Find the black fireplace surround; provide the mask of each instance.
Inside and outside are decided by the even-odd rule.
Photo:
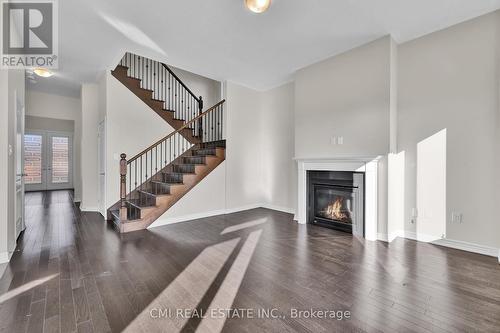
[[[332,171],[307,171],[307,209],[308,223],[330,228],[359,235],[364,237],[364,172]]]

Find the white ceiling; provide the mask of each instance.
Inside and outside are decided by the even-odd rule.
[[[60,67],[55,76],[46,80],[38,78],[37,83],[28,85],[33,89],[77,96],[81,82],[94,82],[103,70],[113,68],[126,49],[217,80],[228,80],[260,90],[266,90],[290,80],[295,70],[389,34],[399,43],[404,42],[495,10],[500,8],[500,0],[274,0],[268,12],[257,16],[244,8],[242,0],[141,0],[65,0],[59,2],[59,51]]]

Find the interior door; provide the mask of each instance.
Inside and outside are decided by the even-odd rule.
[[[99,124],[98,129],[98,154],[99,176],[98,203],[100,213],[104,216],[106,216],[105,192],[106,172],[105,174],[106,164],[106,144],[105,137],[106,139],[105,132],[105,120]]]
[[[63,133],[47,132],[47,162],[46,177],[47,181],[46,190],[64,189],[69,189],[73,188],[72,171],[73,158],[72,157],[72,135],[68,133]]]
[[[26,191],[52,190],[61,189],[69,189],[73,188],[73,142],[72,133],[40,131],[29,131],[24,136],[24,163]]]
[[[16,206],[15,215],[15,219],[16,223],[15,228],[15,238],[17,239],[19,235],[25,228],[25,223],[24,219],[25,213],[25,197],[24,193],[25,189],[24,178],[24,160],[23,156],[24,148],[24,127],[25,111],[23,103],[17,98],[17,91],[15,95],[16,101],[16,150],[15,161],[16,167],[15,190],[15,208]]]
[[[24,173],[25,191],[38,191],[46,189],[46,182],[45,178],[46,174],[46,167],[45,148],[46,144],[44,141],[46,140],[45,135],[43,132],[30,131],[25,133],[24,138]]]

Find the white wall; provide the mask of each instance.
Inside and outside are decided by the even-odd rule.
[[[31,90],[26,90],[26,115],[33,116],[74,121],[73,146],[74,155],[73,166],[73,182],[75,193],[75,201],[81,201],[81,155],[81,99],[59,95],[40,92]]]
[[[98,140],[99,108],[99,86],[96,84],[83,84],[81,90],[81,126],[82,130],[81,141],[81,152],[82,156],[81,163],[82,190],[81,201],[81,209],[85,211],[98,211],[98,205]]]
[[[228,209],[234,209],[258,204],[263,201],[262,192],[262,175],[261,128],[260,120],[262,109],[262,93],[227,81],[225,88],[225,95],[227,100],[226,117],[227,140],[226,161],[227,184],[226,193],[226,205]]]
[[[262,108],[260,120],[261,131],[262,173],[262,185],[263,203],[269,207],[276,208],[284,211],[295,212],[297,197],[296,193],[297,189],[297,167],[296,163],[293,159],[294,155],[294,132],[295,128],[294,115],[294,83],[289,83],[266,92],[262,93]]]
[[[25,100],[25,82],[24,71],[18,70],[0,70],[0,157],[0,198],[0,263],[5,262],[9,259],[16,246],[15,227],[16,192],[15,187],[16,169],[17,163],[21,163],[15,159],[16,143],[16,96],[23,104]]]
[[[172,66],[169,66],[171,69],[197,97],[202,95],[204,102],[204,106],[203,111],[214,105],[220,101],[221,93],[221,82],[213,80]]]
[[[387,154],[389,150],[389,135],[391,60],[391,37],[386,37],[300,70],[296,73],[295,88],[295,156],[301,158],[336,157],[340,155],[374,156]],[[332,145],[331,140],[332,136],[344,136],[344,145]]]
[[[498,87],[500,12],[496,12],[400,45],[398,52],[398,100],[398,149],[406,152],[405,209],[405,230],[416,232],[416,226],[410,223],[411,209],[416,206],[416,168],[417,162],[416,147],[419,142],[446,128],[447,132],[447,217],[446,234],[449,239],[469,242],[487,246],[500,246],[500,226],[497,215],[498,197],[498,187],[494,185],[498,178],[498,140],[499,92]],[[451,223],[451,212],[463,213],[463,223]]]

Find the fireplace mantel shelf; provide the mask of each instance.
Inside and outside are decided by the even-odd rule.
[[[330,157],[294,157],[293,160],[300,162],[357,162],[363,162],[367,163],[373,161],[378,161],[383,157],[380,155],[370,156],[348,155],[337,155]]]

